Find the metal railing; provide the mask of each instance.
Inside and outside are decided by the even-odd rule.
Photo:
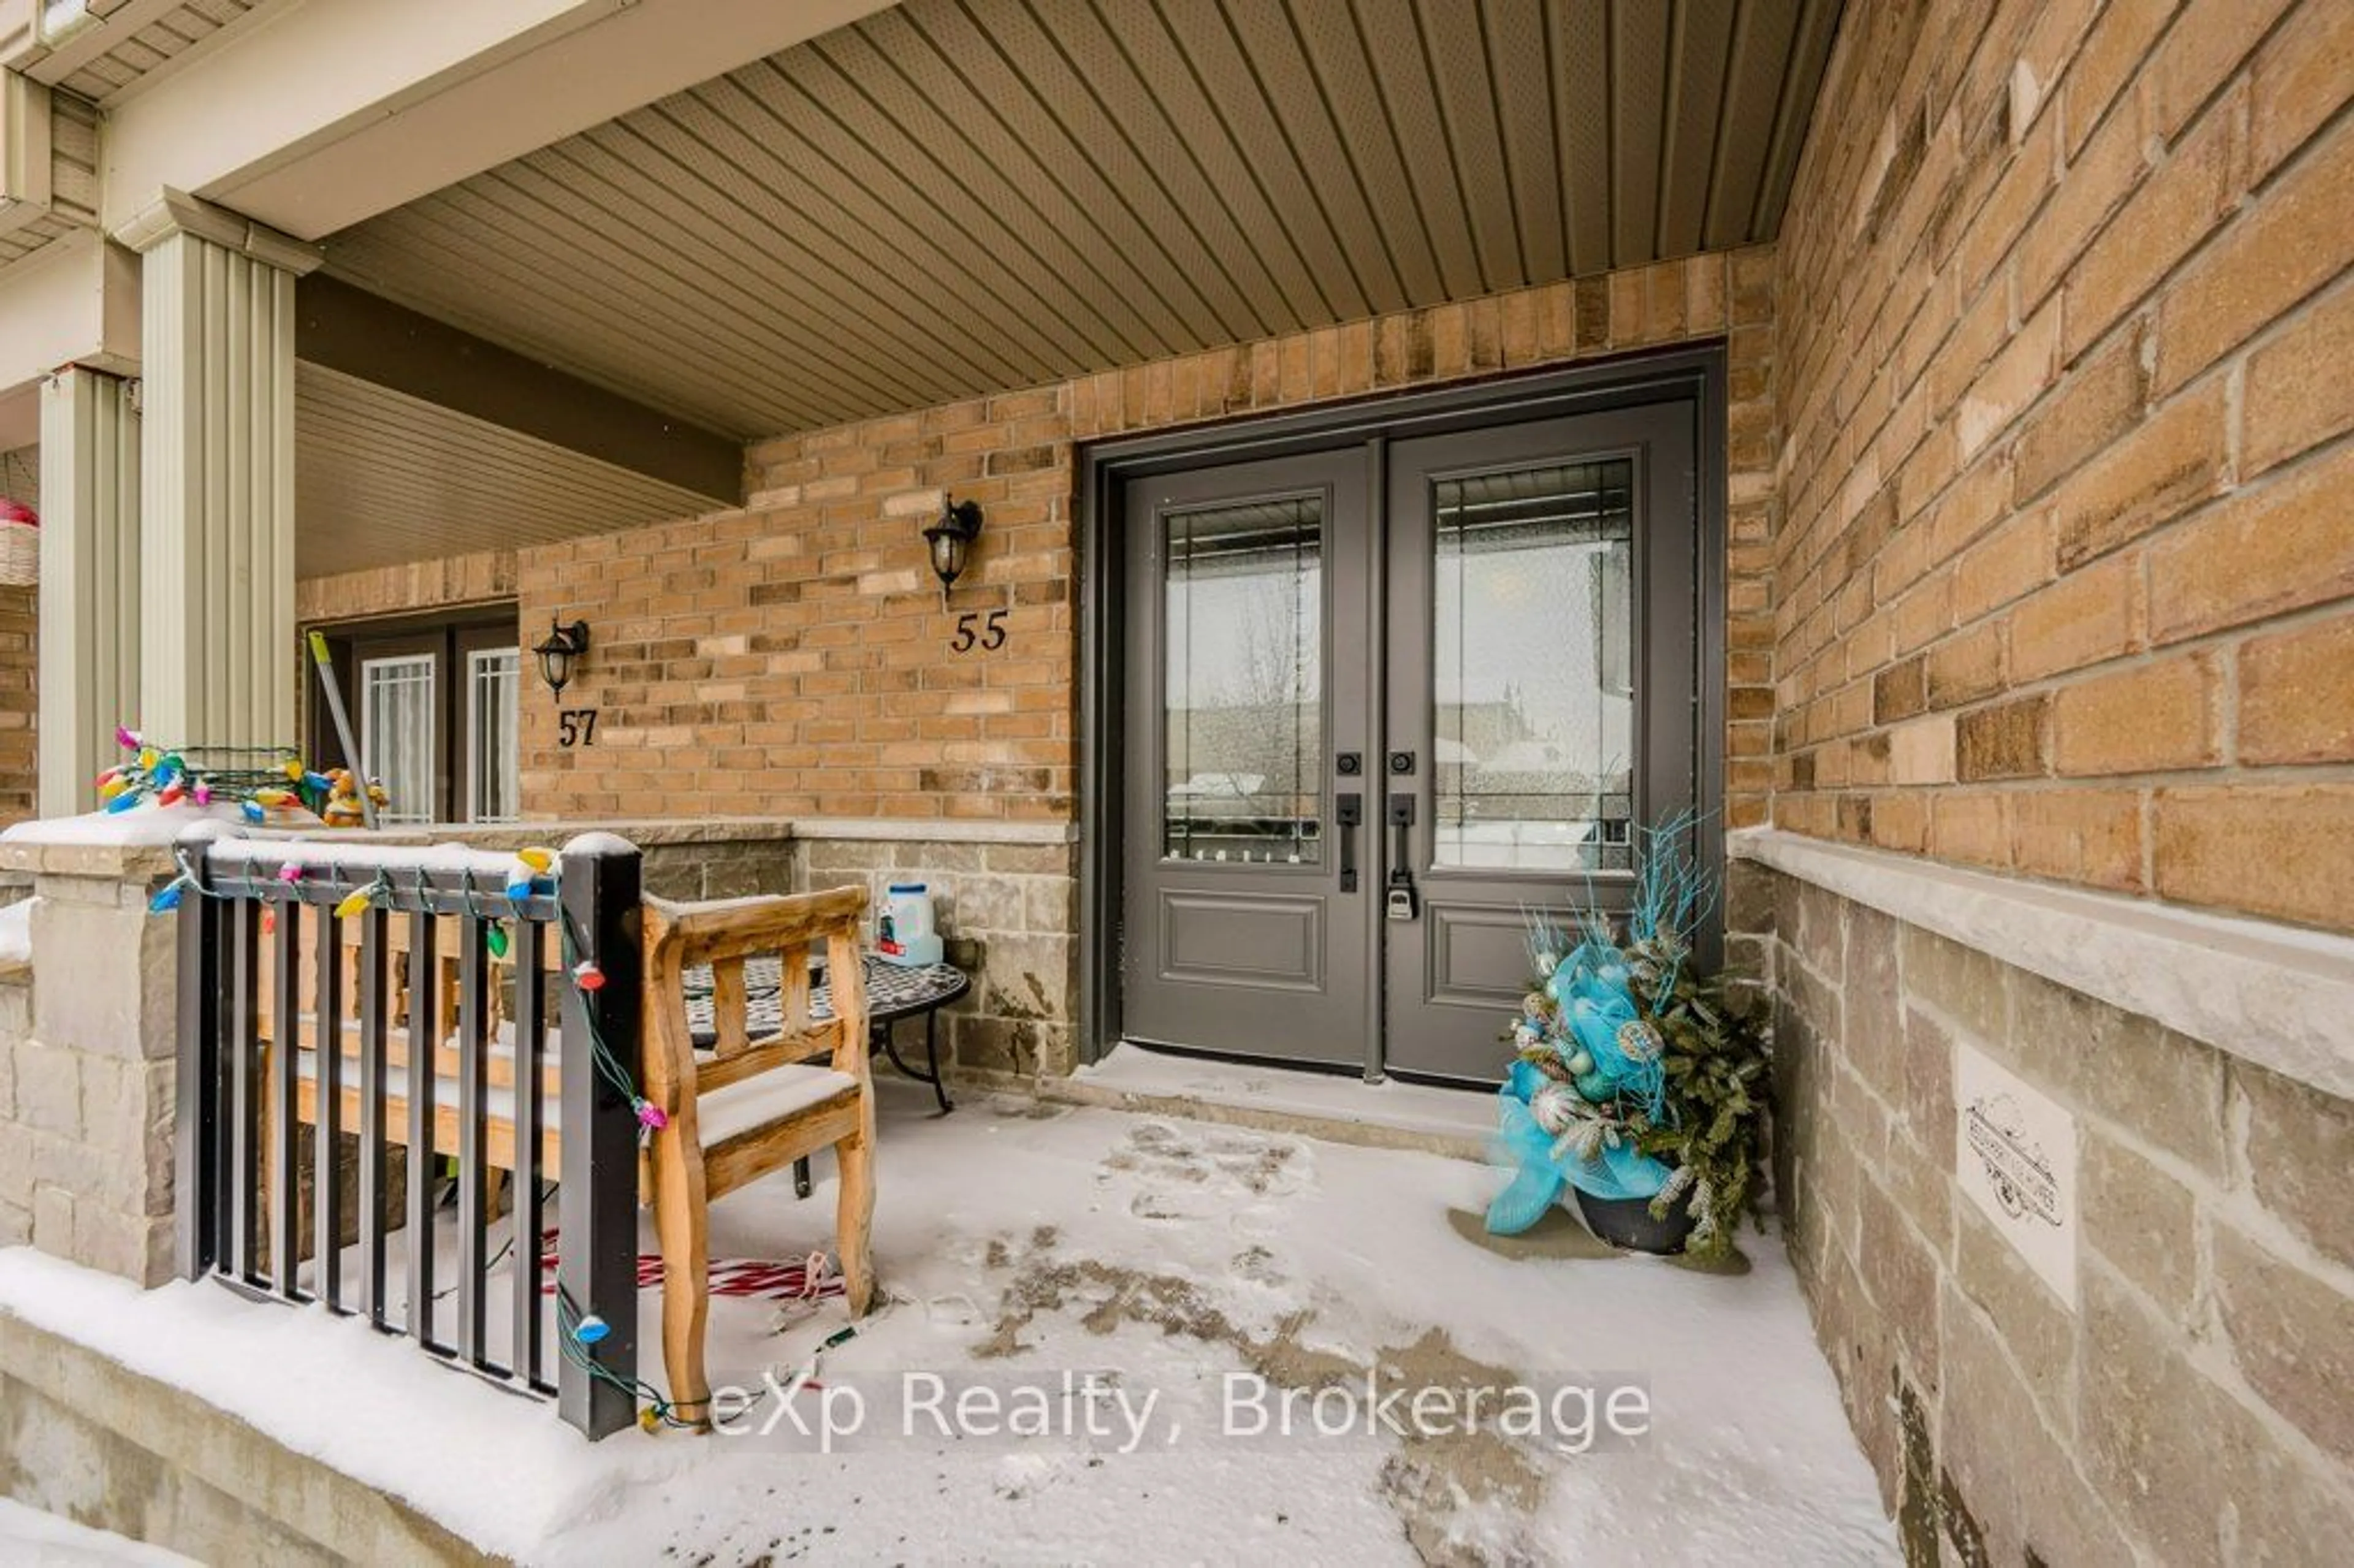
[[[556,1398],[561,1418],[595,1439],[634,1422],[637,1410],[637,1123],[627,1078],[638,1064],[641,989],[639,851],[611,835],[588,835],[566,847],[556,876],[525,874],[509,856],[454,849],[398,849],[323,840],[241,839],[207,824],[179,843],[178,1258],[185,1278],[213,1277],[248,1295],[352,1315],[508,1387]],[[542,1289],[550,1175],[557,1246],[552,1325]],[[454,1172],[454,1227],[442,1215],[445,1168]],[[494,1277],[504,1261],[509,1301],[493,1316]],[[549,1032],[549,992],[558,995],[559,1030]]]

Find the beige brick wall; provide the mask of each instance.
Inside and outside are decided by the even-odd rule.
[[[496,602],[515,596],[516,555],[513,550],[500,549],[300,580],[296,595],[297,620],[304,626],[396,616]]]
[[[1797,878],[1736,863],[1734,914],[1765,939],[1775,994],[1776,1201],[1819,1335],[1913,1563],[2316,1563],[2340,1561],[2354,1532],[2354,1217],[2343,1200],[2344,1172],[2354,1155],[2354,1106]],[[2078,1306],[2066,1308],[1957,1185],[1953,1054],[1965,1042],[2036,1086],[2075,1118]]]
[[[0,586],[0,827],[35,816],[37,789],[37,588]]]
[[[2354,83],[2354,8],[2332,0],[2193,0],[2190,5],[1939,1],[1850,8],[1778,246],[1776,365],[1786,522],[1776,541],[1776,822],[1799,832],[1982,866],[2342,929],[2354,928],[2354,531],[2344,497],[2353,481],[2354,127],[2339,111]]]
[[[565,703],[601,709],[595,747],[561,748],[553,704],[525,703],[522,789],[531,814],[573,818],[691,814],[1069,820],[1076,784],[1074,443],[1719,337],[1728,343],[1731,600],[1728,800],[1735,825],[1763,821],[1771,778],[1772,251],[1723,253],[1388,317],[765,442],[750,450],[752,496],[747,508],[519,552],[515,573],[524,627],[586,618],[596,641]],[[945,612],[918,533],[949,495],[981,502],[987,518],[976,561]],[[957,612],[1006,611],[1003,650],[961,656],[949,651]]]

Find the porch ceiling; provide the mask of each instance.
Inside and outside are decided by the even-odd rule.
[[[338,372],[306,363],[298,365],[296,383],[297,573],[307,577],[488,548],[536,544],[695,514],[715,503],[695,493]]]
[[[32,57],[24,67],[25,74],[103,106],[265,4],[269,0],[87,0],[86,12],[99,22]]]
[[[644,401],[743,438],[810,428],[1216,345],[1773,237],[1838,19],[1836,0],[909,0],[333,236],[327,268],[368,289]]]

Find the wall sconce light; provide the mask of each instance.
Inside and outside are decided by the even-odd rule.
[[[543,678],[558,699],[570,679],[574,662],[586,652],[589,641],[588,627],[585,620],[576,620],[568,626],[552,620],[551,632],[534,650]]]
[[[941,582],[944,607],[948,604],[950,588],[967,567],[970,546],[982,528],[982,513],[978,502],[949,503],[938,522],[922,531],[929,548],[931,567]]]

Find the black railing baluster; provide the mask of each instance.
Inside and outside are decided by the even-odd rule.
[[[342,1312],[342,1202],[344,1192],[341,1134],[342,1130],[344,977],[341,920],[328,906],[315,909],[316,941],[313,1016],[314,1112],[313,1215],[313,1295],[334,1311]]]
[[[459,1139],[458,1173],[460,1249],[458,1289],[458,1351],[471,1363],[480,1368],[486,1363],[486,1195],[488,1184],[487,1114],[490,1004],[490,972],[482,919],[470,912],[460,919],[458,1090]]]
[[[568,853],[556,897],[538,888],[512,900],[468,882],[505,868],[391,863],[366,853],[345,865],[322,843],[281,851],[254,841],[217,846],[200,831],[182,847],[196,887],[181,900],[178,1266],[186,1277],[212,1271],[246,1292],[317,1302],[557,1400],[561,1417],[594,1439],[633,1424],[637,1403],[636,1180],[639,1131],[628,1083],[637,1068],[641,972],[638,851],[613,839],[588,839]],[[491,1180],[495,1162],[511,1168],[511,1365],[492,1355]],[[494,1086],[498,974],[489,945],[495,920],[514,972],[513,1080]],[[436,1255],[437,1181],[448,1148],[458,1173],[458,1244],[449,1263]],[[541,1284],[549,1231],[561,1231],[557,1346],[549,1346]],[[399,1058],[393,1054],[396,919],[406,919],[408,1012]],[[391,1323],[388,1233],[406,1225],[406,1320]],[[455,1263],[458,1324],[447,1344],[436,1340],[436,1282]],[[305,1178],[299,1160],[307,1075],[311,1117],[310,1222],[301,1219]],[[550,1102],[551,985],[563,994],[555,1103]],[[389,1202],[393,1139],[406,1145],[407,1202]],[[303,881],[281,881],[280,853],[308,855]],[[345,1247],[355,1247],[356,1300],[345,1292]],[[438,1072],[451,1022],[456,1028],[453,1074]],[[354,1012],[356,1068],[345,1061],[347,1008]],[[299,1267],[306,1244],[314,1266],[307,1291]],[[345,1139],[356,1142],[356,1171],[340,1159]],[[355,974],[345,964],[346,934],[355,935]],[[550,1140],[561,1149],[560,1171],[547,1170]],[[275,919],[274,943],[263,944],[264,916]],[[512,1157],[492,1140],[511,1129]],[[331,912],[355,892],[352,915]],[[454,997],[442,969],[454,959]],[[454,955],[440,927],[453,924]]]
[[[175,1152],[177,1265],[181,1278],[196,1279],[217,1263],[225,1226],[222,1206],[230,1185],[219,1180],[222,996],[224,989],[219,934],[221,906],[208,897],[185,896],[178,916],[178,1053],[175,1083],[177,1146]],[[202,843],[184,844],[183,853],[202,856]]]
[[[409,987],[404,1081],[408,1139],[407,1288],[408,1333],[429,1350],[439,1348],[433,1338],[435,1175],[440,1160],[436,1150],[439,1025],[438,923],[435,915],[423,908],[410,916]]]
[[[515,1375],[534,1386],[546,1388],[542,1368],[543,1335],[540,1283],[542,1246],[540,1181],[543,1127],[541,1087],[545,1012],[543,990],[546,980],[544,926],[520,919],[514,923],[514,1173],[511,1206],[513,1275],[513,1347],[510,1358]]]
[[[613,1057],[616,1074],[632,1075],[637,1072],[641,997],[640,853],[620,841],[599,834],[576,841],[565,851],[559,891],[560,962],[568,970],[588,962],[602,978],[593,990],[570,978],[563,991],[561,1052],[561,1185],[559,1191],[558,1332],[572,1338],[559,1364],[558,1404],[561,1417],[594,1439],[625,1428],[636,1420],[637,1294],[635,1275],[638,1128],[631,1102],[612,1076],[599,1071],[591,1052],[600,1047]],[[603,1331],[592,1339],[577,1331],[584,1317],[600,1319]]]
[[[362,1308],[377,1330],[386,1327],[387,1288],[386,1277],[387,1168],[385,1112],[389,1002],[387,966],[387,913],[373,906],[362,912],[359,984],[359,1229]]]
[[[270,1052],[271,1195],[270,1217],[272,1287],[282,1299],[298,1299],[299,1179],[297,1150],[299,1143],[301,958],[302,905],[290,897],[277,913]]]
[[[229,999],[228,1171],[231,1196],[229,1244],[224,1270],[240,1282],[253,1276],[259,1228],[259,1177],[255,1135],[259,1099],[254,1075],[258,1034],[259,905],[240,900],[230,906],[228,921],[233,989]]]

